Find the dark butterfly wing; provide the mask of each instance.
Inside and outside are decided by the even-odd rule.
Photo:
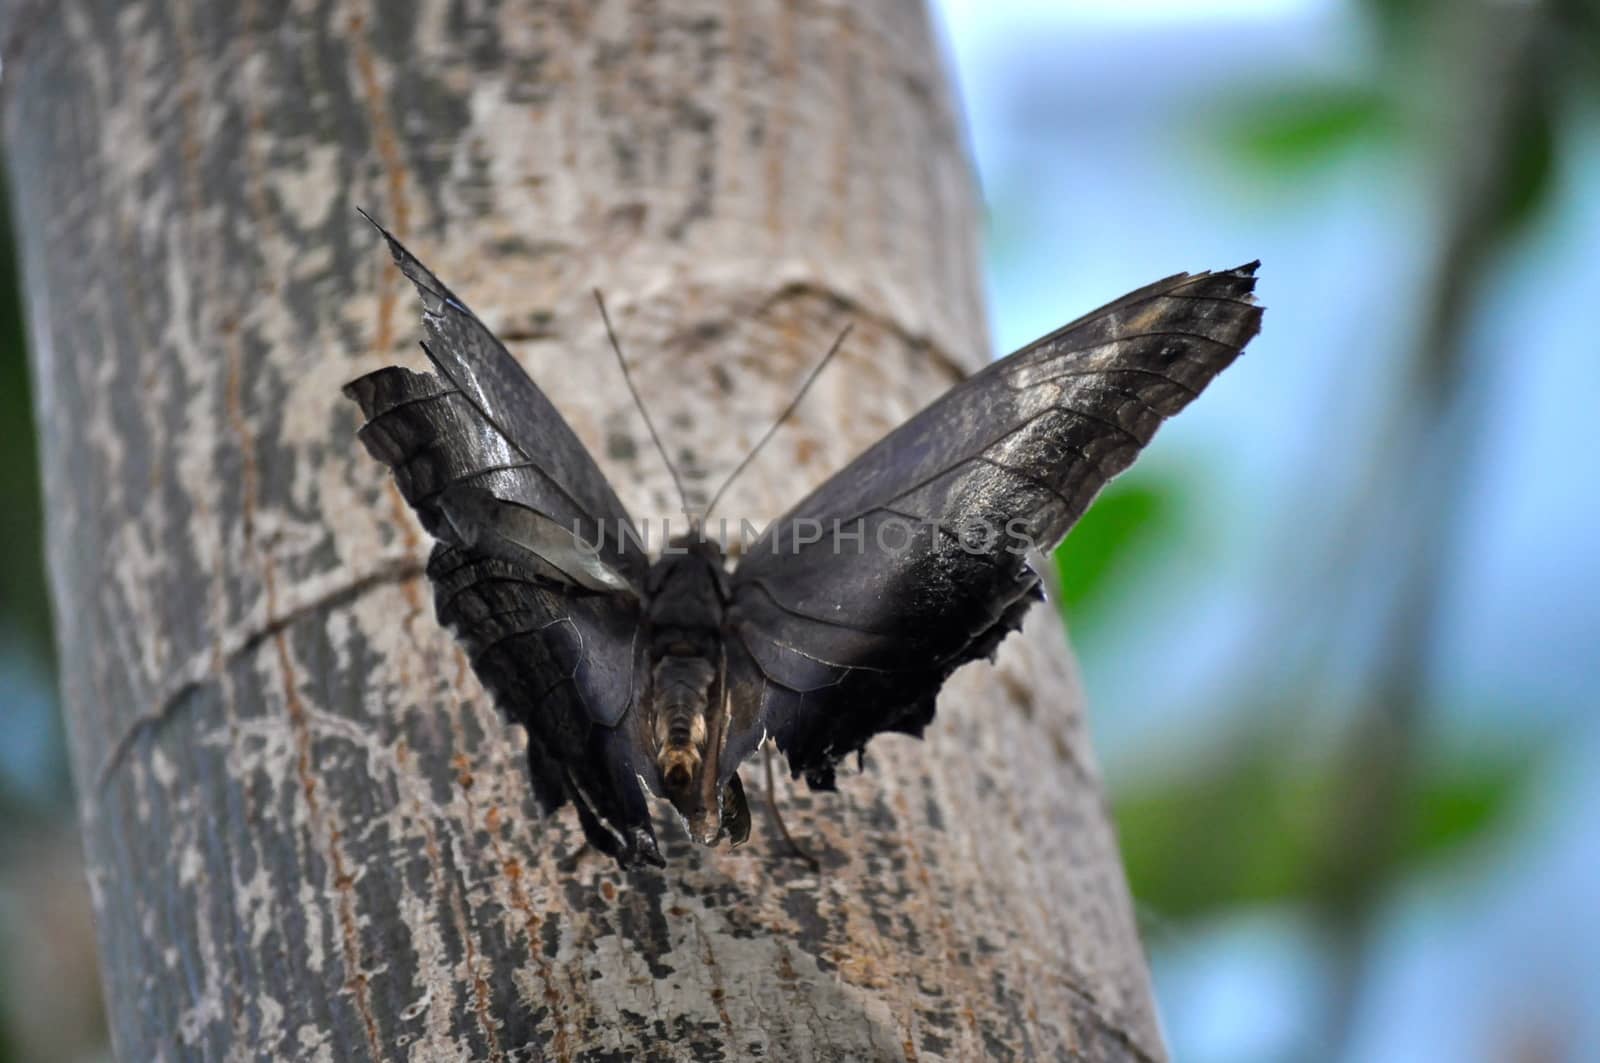
[[[453,445],[425,450],[395,475],[429,531],[437,535],[441,493],[455,484],[479,487],[496,497],[516,504],[598,547],[596,554],[633,586],[640,586],[649,564],[637,536],[623,533],[631,524],[620,500],[566,421],[490,330],[395,238],[375,222],[401,271],[413,282],[422,298],[427,341],[422,345],[438,375],[422,377],[400,367],[383,368],[352,383],[349,388],[378,393],[396,408],[413,401],[428,407],[424,418],[395,417],[390,425],[362,429],[369,446],[384,443],[391,430],[401,433],[394,441],[406,447],[408,427],[447,433]]]
[[[397,264],[422,295],[427,340],[423,345],[436,373],[416,373],[395,365],[367,374],[344,388],[367,418],[359,436],[370,452],[391,467],[401,492],[437,543],[428,565],[439,620],[462,640],[475,670],[504,713],[527,728],[535,791],[547,812],[572,798],[591,842],[625,862],[659,860],[639,779],[656,774],[638,732],[640,714],[631,712],[643,675],[637,641],[640,587],[648,565],[623,506],[567,423],[494,335],[403,246],[380,227]]]
[[[722,764],[736,766],[768,734],[813,786],[830,787],[836,761],[885,730],[919,734],[933,716],[936,693],[961,664],[991,654],[1042,593],[1026,557],[1030,545],[1046,551],[1058,544],[1103,484],[1130,464],[1164,419],[1186,406],[1259,330],[1261,310],[1252,297],[1255,263],[1232,271],[1175,276],[1125,296],[1013,354],[964,381],[868,450],[774,523],[745,555],[732,579],[730,673],[735,707]]]

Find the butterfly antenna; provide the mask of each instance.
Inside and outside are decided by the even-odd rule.
[[[656,448],[670,473],[680,498],[685,515],[691,511],[680,474],[671,459],[634,383],[601,294],[597,288],[593,293],[610,342],[629,391],[645,423]]]
[[[854,327],[852,323],[845,326],[823,357],[811,371],[788,405],[744,458],[722,483],[705,508],[702,521],[707,522],[717,503],[732,484],[752,461],[762,448],[797,408],[821,373],[838,352]]]

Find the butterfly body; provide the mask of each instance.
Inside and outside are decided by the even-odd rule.
[[[646,579],[642,629],[648,649],[649,683],[644,702],[649,716],[656,768],[666,794],[697,840],[710,845],[728,834],[737,845],[748,837],[749,814],[737,773],[722,779],[715,762],[721,744],[712,742],[726,727],[727,674],[724,626],[730,594],[721,547],[697,535],[674,540],[650,569]]]
[[[697,533],[675,540],[652,562],[615,493],[557,410],[480,320],[386,231],[391,253],[421,294],[432,374],[384,367],[345,386],[367,419],[359,435],[369,451],[390,467],[403,494],[437,544],[427,566],[439,619],[463,643],[476,673],[505,715],[526,727],[533,792],[547,812],[571,801],[591,843],[623,864],[661,863],[647,798],[666,797],[697,842],[743,841],[751,822],[737,768],[769,739],[814,789],[832,789],[836,764],[882,732],[923,733],[948,675],[969,662],[989,657],[1043,594],[1028,557],[1055,547],[1104,482],[1131,462],[1162,421],[1192,400],[1256,333],[1261,311],[1251,297],[1254,267],[1169,278],[1116,301],[975,374],[873,446],[771,524],[730,569],[721,546]]]

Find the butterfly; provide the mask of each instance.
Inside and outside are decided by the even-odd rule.
[[[651,559],[613,488],[560,413],[486,326],[389,232],[378,226],[396,263],[420,294],[430,374],[388,365],[345,385],[366,420],[358,436],[372,456],[389,466],[403,495],[435,542],[427,566],[439,621],[462,642],[477,675],[504,715],[526,728],[532,791],[547,814],[571,801],[590,844],[625,867],[663,863],[651,819],[651,794],[669,801],[696,842],[746,841],[752,821],[738,768],[770,739],[812,789],[834,789],[836,764],[882,732],[921,735],[934,717],[937,692],[956,669],[992,655],[1044,593],[1028,556],[1057,546],[1105,482],[1131,463],[1161,423],[1195,398],[1259,330],[1262,309],[1252,297],[1257,263],[1226,271],[1176,275],[1131,293],[982,369],[870,447],[766,528],[730,568],[722,545],[696,528]]]

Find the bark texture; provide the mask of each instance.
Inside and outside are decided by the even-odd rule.
[[[381,467],[362,452],[340,384],[416,344],[416,303],[354,207],[363,205],[395,230],[504,337],[591,448],[637,518],[678,508],[605,347],[588,289],[602,287],[670,445],[694,481],[715,482],[757,436],[846,319],[858,326],[839,362],[721,510],[763,521],[984,358],[974,189],[927,15],[919,3],[409,0],[67,0],[5,11],[5,124],[27,286],[64,690],[113,1034],[123,1059],[1141,1059],[1162,1054],[1130,904],[1084,733],[1081,695],[1053,612],[1040,607],[994,668],[970,666],[948,687],[927,742],[883,737],[837,796],[778,789],[792,829],[824,858],[820,875],[783,854],[764,820],[748,848],[706,853],[663,824],[668,872],[626,874],[577,850],[575,819],[534,815],[518,732],[504,726],[433,614],[420,572],[427,544]]]

